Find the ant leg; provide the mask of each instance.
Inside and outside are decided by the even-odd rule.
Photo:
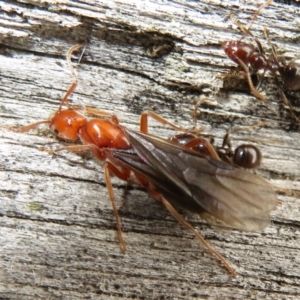
[[[269,6],[273,1],[274,0],[268,0],[268,1],[260,6],[256,11],[252,19],[248,28],[247,29],[248,33],[249,32],[252,26],[253,22],[254,22],[261,11],[263,9]]]
[[[128,169],[124,168],[119,169],[112,163],[108,161],[104,164],[107,165],[109,169],[115,176],[124,181],[128,181],[130,178],[130,173],[131,173]]]
[[[129,171],[127,174],[124,169],[124,173],[120,177],[120,171],[118,170],[117,174],[114,172],[118,169],[115,166],[108,162],[107,161],[104,165],[104,172],[106,184],[109,196],[112,206],[116,221],[118,237],[120,241],[122,250],[124,253],[127,249],[126,244],[123,236],[121,222],[115,202],[115,198],[111,181],[110,172],[110,171],[119,177],[121,178],[123,175],[122,179],[127,178],[128,180],[129,176]]]
[[[263,30],[265,38],[269,45],[271,49],[273,57],[277,65],[279,66],[278,56],[274,45],[273,44],[270,40],[268,35],[267,28],[265,27],[263,27]]]
[[[243,68],[246,74],[247,79],[248,83],[251,93],[259,99],[262,100],[266,100],[266,96],[259,93],[255,88],[252,81],[249,69],[245,63],[240,59],[237,57],[235,57],[238,62]]]
[[[42,121],[41,121],[24,126],[20,127],[21,128],[8,127],[8,129],[14,131],[14,132],[23,133],[31,130],[39,126],[39,125],[46,124],[50,124],[50,121],[48,120],[44,120]]]
[[[300,119],[297,117],[293,111],[294,111],[294,109],[290,103],[290,102],[286,97],[281,87],[280,86],[279,80],[276,71],[272,71],[273,74],[276,79],[276,81],[283,103],[289,107],[291,116],[293,120],[297,123],[300,123]],[[279,63],[278,56],[276,50],[274,46],[271,42],[268,35],[267,29],[268,28],[264,27],[263,31],[266,39],[268,43],[271,48],[273,57],[275,61],[277,66],[281,65]]]
[[[148,132],[148,118],[150,117],[164,125],[168,125],[174,129],[180,131],[187,132],[192,130],[190,129],[178,126],[168,121],[159,115],[151,111],[146,111],[141,114],[140,123],[140,131],[143,133],[147,134]],[[200,131],[203,130],[203,127],[199,127],[196,131]]]
[[[204,138],[198,137],[196,137],[196,138],[184,145],[183,148],[188,149],[192,149],[197,146],[201,144],[201,148],[206,149],[206,150],[211,157],[217,160],[220,160],[220,158],[216,151],[209,141]]]
[[[143,133],[148,134],[148,118],[150,117],[158,122],[159,122],[164,125],[168,125],[174,129],[180,131],[188,131],[188,129],[178,126],[168,121],[164,118],[161,116],[157,114],[152,111],[145,111],[141,114],[140,121],[140,131]]]
[[[103,110],[93,109],[95,108],[86,107],[85,109],[86,113],[96,116],[103,117],[109,117],[114,124],[119,124],[119,121],[116,115],[111,112]]]
[[[192,132],[196,133],[203,130],[203,127],[198,127],[200,128],[195,127],[197,126],[197,114],[198,108],[200,112],[201,113],[200,109],[199,108],[200,108],[201,105],[208,100],[210,99],[207,97],[204,98],[199,100],[196,104],[194,108],[193,118],[194,120],[194,130],[193,128]]]
[[[152,190],[150,193],[154,198],[162,203],[178,222],[192,232],[201,243],[214,255],[221,261],[232,276],[235,277],[236,275],[235,271],[233,269],[221,254],[219,254],[216,250],[212,248],[209,243],[205,241],[205,240],[193,227],[193,226],[182,217],[171,204],[168,200],[167,200],[160,194]]]
[[[114,175],[123,180],[126,181],[129,179],[130,175],[130,171],[127,170],[123,168],[120,171],[116,166],[109,162],[105,162],[104,167],[104,172],[105,180],[109,196],[115,216],[117,227],[118,236],[121,244],[122,251],[124,252],[127,250],[123,235],[122,233],[121,224],[120,218],[115,204],[115,198],[111,181],[109,172],[111,171]],[[60,151],[67,150],[73,152],[91,150],[95,148],[94,145],[72,145],[70,146],[64,147],[52,150],[47,150],[42,147],[41,149],[48,152],[49,153],[55,153]]]
[[[258,90],[260,87],[265,77],[266,69],[264,69],[263,74],[261,76],[257,75],[257,76],[259,79],[259,80],[256,86],[255,85],[255,89]]]
[[[269,6],[273,1],[274,0],[268,0],[268,1],[260,6],[256,11],[248,27],[249,28],[246,28],[236,19],[231,15],[233,14],[229,14],[229,16],[233,22],[237,25],[244,34],[248,34],[253,37],[253,35],[250,31],[254,21],[255,21],[257,17],[261,11],[263,9]]]
[[[67,151],[72,152],[76,152],[92,150],[96,147],[93,145],[89,145],[85,144],[87,145],[70,145],[68,146],[55,149],[46,149],[44,146],[40,147],[40,150],[45,151],[49,153],[53,153],[53,154],[58,152],[66,150]]]

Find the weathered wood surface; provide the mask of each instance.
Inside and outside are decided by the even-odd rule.
[[[188,1],[96,1],[71,2],[65,1],[34,1],[25,0],[0,2],[1,119],[0,144],[1,175],[0,217],[0,299],[7,299],[274,299],[299,299],[300,293],[300,218],[299,214],[300,176],[300,129],[292,124],[288,111],[284,109],[271,76],[265,80],[263,89],[269,99],[265,103],[248,94],[246,84],[244,91],[222,89],[223,81],[215,76],[229,71],[234,64],[227,59],[220,47],[222,40],[240,38],[240,32],[227,16],[230,11],[246,25],[258,5],[258,1]],[[202,109],[199,124],[206,126],[206,132],[214,136],[218,145],[228,128],[254,124],[264,119],[268,122],[263,128],[235,133],[235,146],[248,136],[257,141],[264,156],[263,166],[257,171],[277,185],[289,191],[277,193],[281,204],[273,213],[271,225],[261,233],[249,233],[221,230],[208,226],[196,216],[182,212],[213,246],[232,264],[238,275],[234,280],[213,256],[209,253],[158,204],[141,189],[127,187],[126,183],[115,180],[115,190],[128,248],[126,255],[121,253],[101,168],[96,162],[65,152],[53,156],[38,149],[42,145],[56,147],[61,144],[43,127],[25,134],[12,133],[6,126],[31,123],[48,117],[57,107],[62,96],[72,81],[65,59],[66,49],[77,43],[85,43],[86,49],[82,61],[76,68],[79,78],[79,86],[72,98],[73,102],[116,112],[125,126],[138,129],[139,113],[149,108],[181,126],[190,127],[192,108],[201,95],[212,98]],[[275,4],[263,11],[254,24],[253,33],[262,38],[262,26],[268,26],[272,40],[285,51],[285,57],[294,58],[299,53],[300,17],[299,6]],[[147,51],[151,45],[174,44],[170,52],[161,57],[152,58]],[[157,123],[151,123],[155,134],[166,136],[171,133]]]

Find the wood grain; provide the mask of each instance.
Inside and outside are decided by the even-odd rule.
[[[298,299],[300,295],[300,236],[299,232],[300,218],[300,140],[299,127],[292,122],[288,109],[283,106],[272,76],[268,75],[264,81],[262,89],[267,96],[267,102],[260,101],[250,94],[246,83],[239,79],[225,84],[220,75],[228,73],[235,65],[226,57],[221,48],[222,41],[241,38],[240,32],[228,17],[229,12],[246,25],[261,1],[165,1],[35,1],[23,0],[0,2],[0,86],[1,92],[0,167],[0,299],[263,299]],[[124,126],[138,130],[139,114],[149,108],[182,127],[191,127],[193,107],[201,96],[211,98],[201,108],[198,124],[206,127],[204,134],[214,136],[216,144],[220,145],[228,128],[255,124],[264,119],[267,123],[262,128],[234,133],[234,146],[249,140],[260,148],[264,156],[263,165],[256,171],[276,185],[287,190],[277,192],[280,205],[272,214],[272,224],[261,233],[246,233],[235,230],[222,230],[209,226],[196,216],[184,211],[180,211],[199,231],[234,267],[238,275],[234,280],[213,256],[209,253],[158,204],[141,189],[114,179],[114,186],[129,252],[121,253],[115,229],[115,223],[106,190],[101,166],[96,162],[73,153],[62,152],[54,156],[40,150],[40,146],[57,147],[62,145],[44,126],[24,134],[11,132],[9,126],[23,125],[45,119],[56,110],[61,98],[72,81],[65,57],[66,51],[75,43],[85,43],[86,49],[80,64],[74,63],[79,77],[79,85],[72,98],[73,103],[115,111]],[[300,6],[275,3],[260,14],[253,26],[253,33],[260,38],[267,49],[262,33],[263,26],[268,26],[271,38],[287,59],[296,59],[299,52]],[[166,137],[173,132],[153,121],[151,132]],[[153,47],[166,46],[167,50],[162,56],[153,57]],[[299,94],[295,93],[294,102],[296,113],[299,113]]]

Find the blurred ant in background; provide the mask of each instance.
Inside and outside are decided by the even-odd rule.
[[[251,93],[261,100],[266,100],[266,96],[260,93],[258,90],[265,73],[268,71],[272,73],[276,81],[280,95],[284,104],[288,106],[290,110],[291,116],[296,123],[300,123],[300,119],[296,115],[290,102],[285,95],[284,89],[295,91],[300,89],[300,65],[294,62],[285,63],[287,62],[278,56],[275,47],[271,42],[268,36],[267,29],[263,28],[264,35],[271,49],[272,54],[268,56],[265,54],[261,43],[250,31],[252,24],[261,10],[271,4],[273,0],[270,0],[258,8],[248,28],[246,28],[230,15],[231,19],[233,20],[245,35],[249,35],[256,43],[257,47],[240,40],[236,41],[232,40],[223,42],[222,47],[228,57],[240,66],[244,70]],[[263,70],[262,76],[256,88],[254,87],[251,76],[251,75]]]

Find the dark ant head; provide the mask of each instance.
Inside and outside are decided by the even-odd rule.
[[[253,46],[240,41],[227,41],[223,42],[222,47],[227,56],[236,63],[239,64],[237,58],[247,65],[249,64],[249,56],[256,50]]]
[[[249,169],[258,167],[261,163],[262,157],[260,150],[256,147],[252,145],[249,145],[245,144],[236,148],[235,153],[234,151],[233,161],[236,165],[245,168],[249,168]]]

